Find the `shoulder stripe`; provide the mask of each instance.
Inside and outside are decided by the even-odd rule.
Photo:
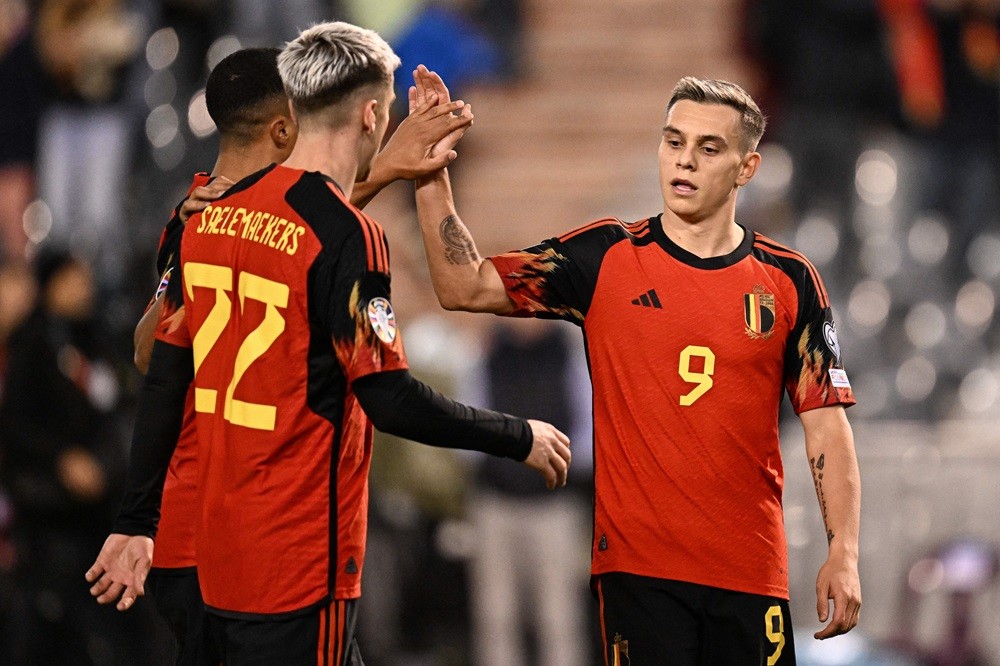
[[[570,232],[562,236],[558,237],[559,241],[564,242],[576,236],[591,230],[608,225],[614,225],[623,226],[622,222],[616,218],[604,218],[590,223],[584,226]]]
[[[624,227],[627,232],[636,237],[642,237],[646,235],[650,232],[650,228],[648,219],[631,225],[627,225]]]
[[[388,248],[384,232],[381,226],[375,220],[359,211],[359,217],[368,225],[373,237],[373,243],[375,250],[375,269],[380,272],[387,273],[389,272]]]
[[[805,265],[813,282],[819,298],[821,307],[826,308],[830,306],[828,294],[817,270],[811,262],[801,253],[781,245],[770,239],[758,233],[754,245],[765,251],[774,255],[786,258],[794,259]]]
[[[369,271],[388,273],[388,253],[383,231],[377,223],[354,206],[343,194],[338,188],[331,183],[327,182],[327,186],[345,205],[358,221],[366,246],[367,262],[366,266]]]

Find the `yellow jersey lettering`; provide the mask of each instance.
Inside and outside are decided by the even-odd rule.
[[[212,215],[213,215],[216,209],[210,205],[205,208],[200,218],[198,227],[196,229],[196,233],[203,233],[207,226],[207,219]]]
[[[236,231],[235,226],[238,220],[244,219],[247,212],[246,209],[241,207],[236,210],[230,219],[228,225],[226,226],[225,233],[230,236],[236,236]]]
[[[256,210],[253,215],[254,216],[244,218],[244,224],[242,230],[241,238],[246,239],[253,234],[254,230],[259,226],[262,216],[267,215]]]
[[[295,224],[289,223],[284,229],[279,240],[277,242],[275,246],[279,251],[286,251],[292,234],[298,227]]]
[[[298,238],[305,234],[305,228],[302,226],[297,226],[292,237],[290,246],[287,251],[287,255],[294,255],[298,248]]]
[[[267,241],[267,245],[272,248],[274,248],[279,234],[283,226],[289,225],[288,220],[281,218],[277,223],[274,229],[269,236]]]

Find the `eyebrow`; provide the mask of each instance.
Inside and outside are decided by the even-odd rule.
[[[724,137],[716,135],[700,135],[696,137],[698,143],[713,142],[720,143],[728,146],[728,142]],[[683,133],[676,128],[670,125],[666,125],[662,130],[666,133],[672,133],[683,136]]]

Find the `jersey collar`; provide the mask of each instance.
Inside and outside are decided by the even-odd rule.
[[[659,246],[676,260],[695,268],[707,270],[721,269],[736,264],[751,253],[754,241],[754,232],[742,225],[738,225],[744,232],[744,238],[737,248],[728,254],[705,258],[700,257],[679,246],[667,236],[662,226],[662,213],[650,219],[650,225],[653,236]]]

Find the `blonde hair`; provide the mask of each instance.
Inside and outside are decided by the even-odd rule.
[[[749,94],[737,84],[722,80],[707,80],[689,76],[681,79],[674,87],[666,112],[668,115],[676,103],[682,100],[688,100],[703,104],[717,104],[731,107],[741,114],[741,147],[745,153],[755,150],[765,130],[766,120],[759,107]]]
[[[330,22],[315,25],[302,32],[296,39],[285,45],[278,57],[278,68],[286,93],[297,111],[308,114],[339,103],[356,90],[369,85],[391,83],[394,70],[402,63],[388,44],[376,32],[344,22]]]

